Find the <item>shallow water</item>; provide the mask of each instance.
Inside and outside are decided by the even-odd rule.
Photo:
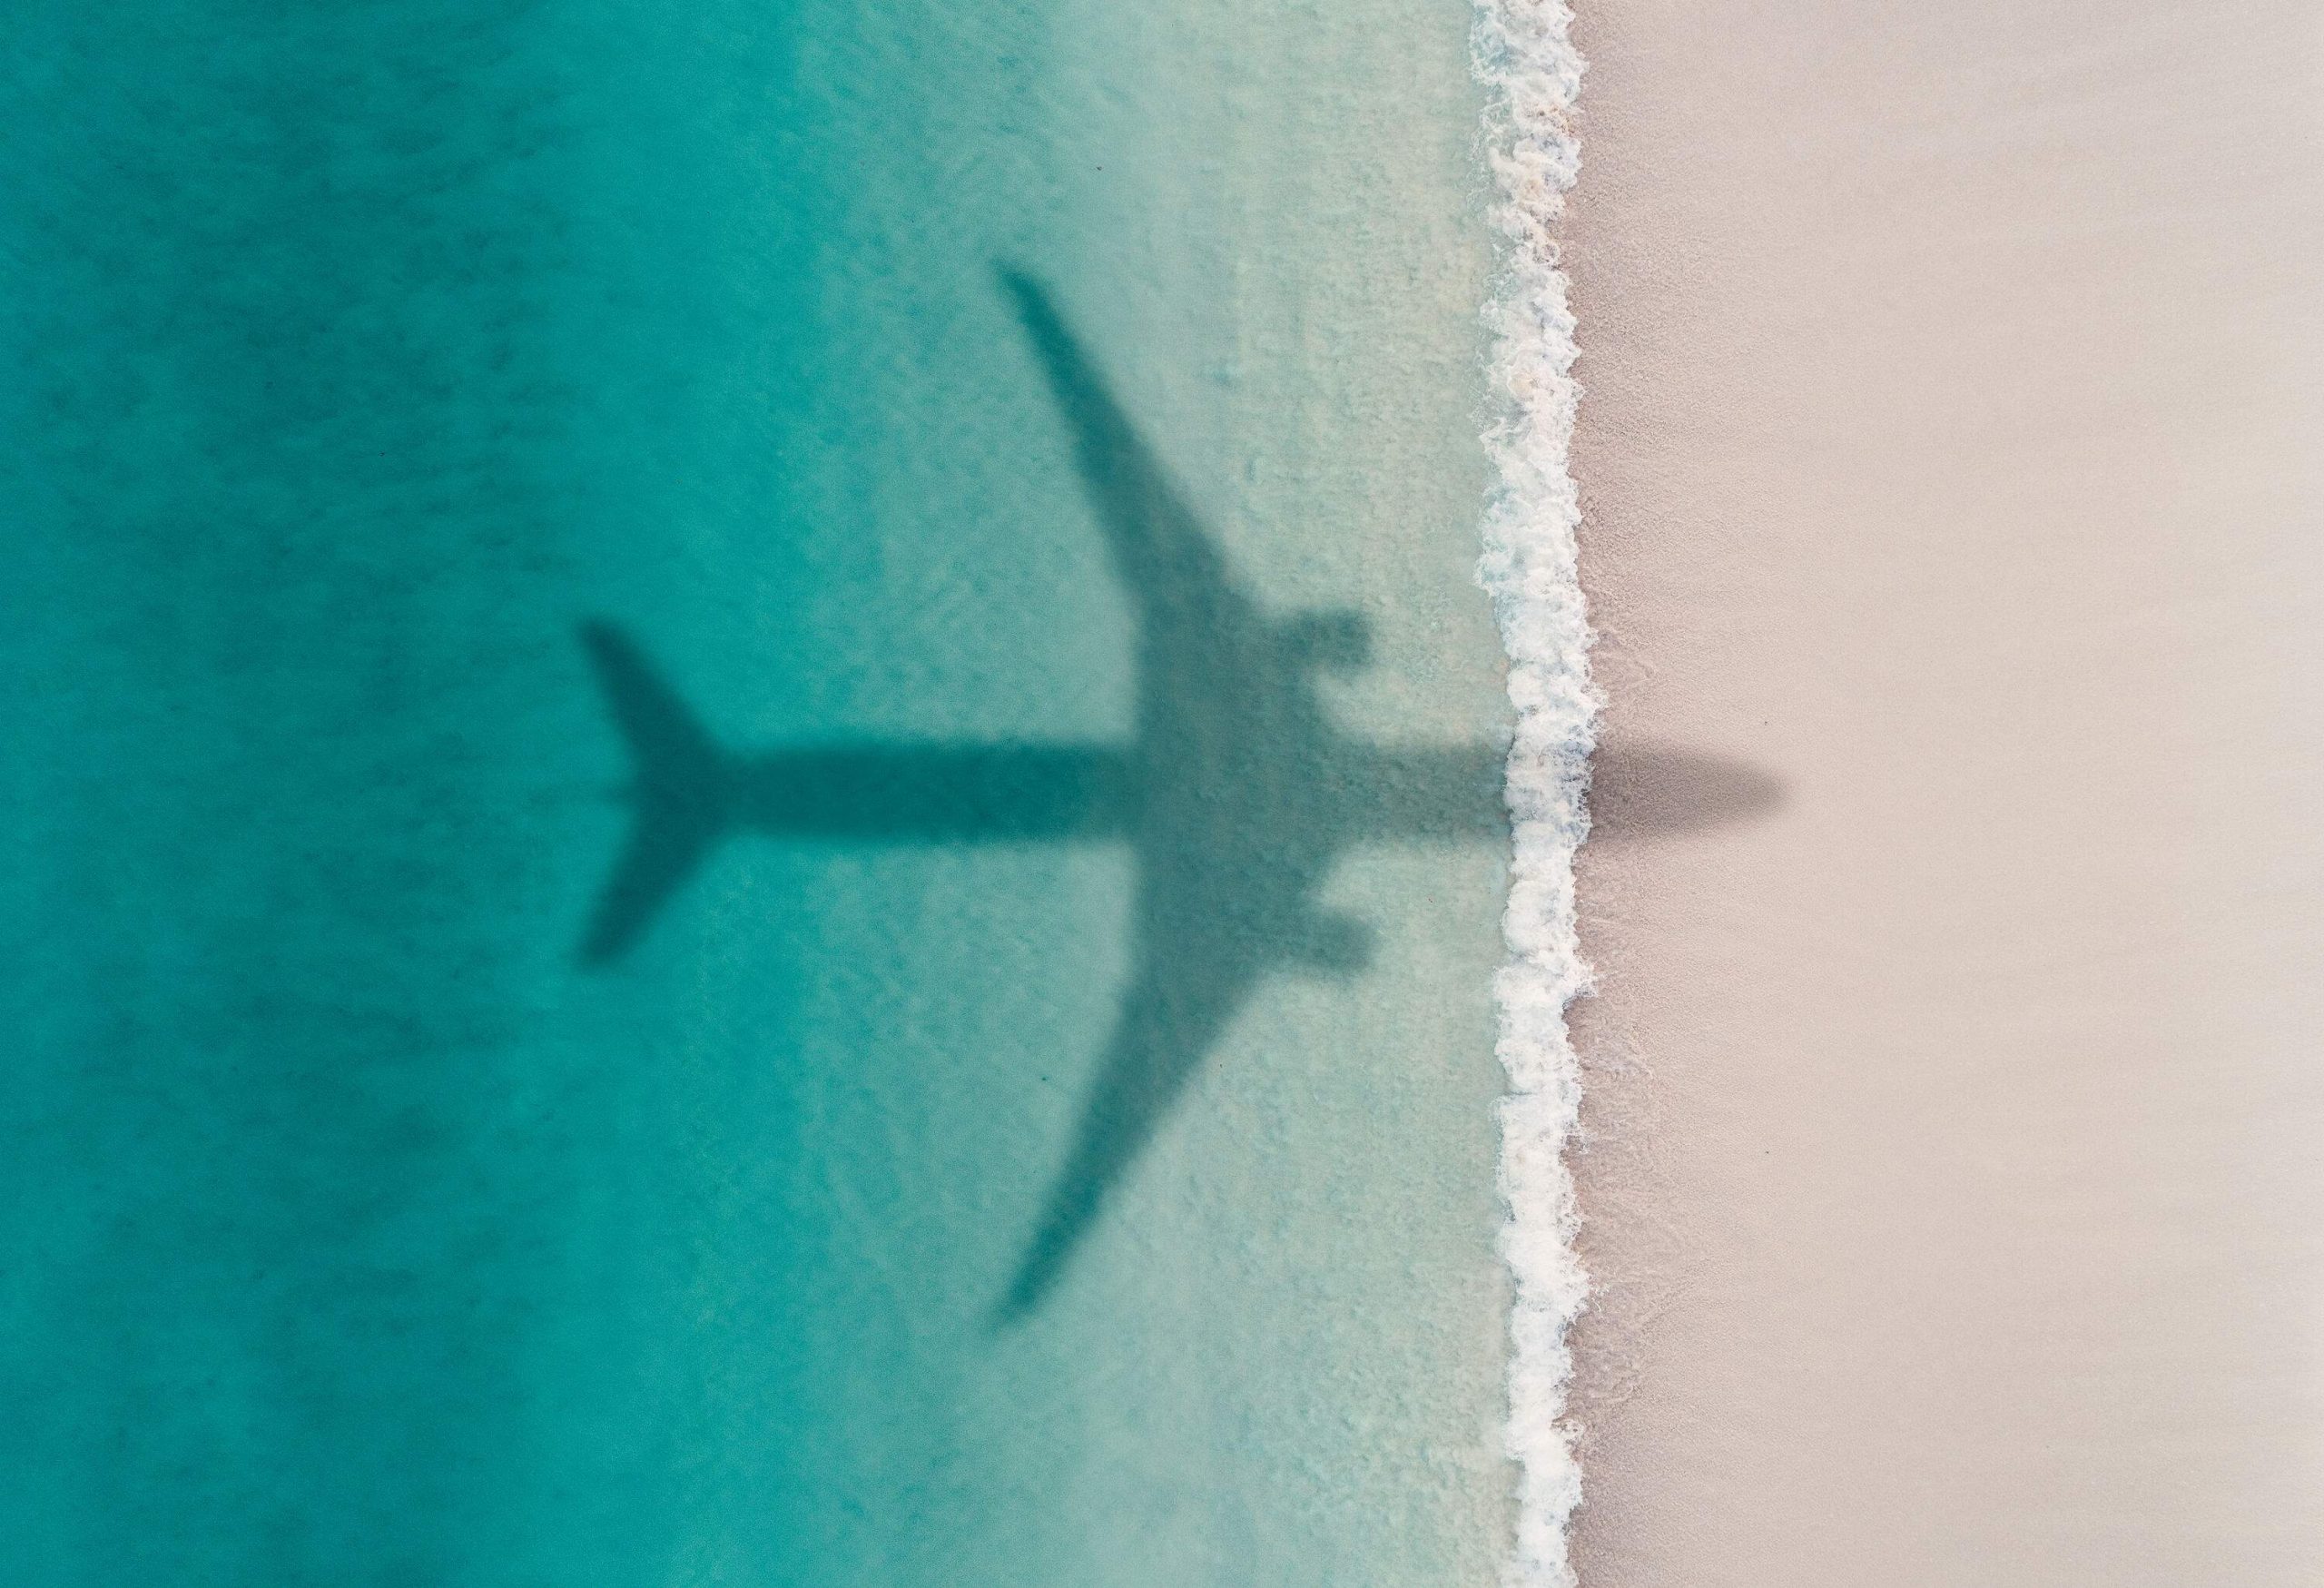
[[[12,1065],[5,1394],[32,1459],[0,1510],[18,1582],[1433,1583],[1490,1575],[1506,1547],[1489,984],[1504,853],[1490,819],[1499,658],[1473,561],[1483,233],[1474,213],[1463,13],[1018,5],[451,6],[44,8],[4,75],[25,181],[0,198],[9,251],[4,560],[7,834],[0,902]],[[683,777],[624,748],[638,678],[680,703],[719,755]],[[639,814],[704,828],[667,887],[606,898]],[[1142,575],[1121,559],[1124,533],[1197,548]],[[993,745],[1081,758],[972,765],[927,756]],[[1359,768],[1325,745],[1409,751]]]

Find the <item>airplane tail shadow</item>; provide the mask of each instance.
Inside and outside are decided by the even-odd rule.
[[[580,638],[628,748],[634,769],[629,793],[635,816],[626,845],[596,906],[576,953],[583,965],[602,966],[618,958],[634,945],[665,900],[680,889],[731,826],[734,776],[731,762],[679,696],[619,629],[600,620],[582,625]]]

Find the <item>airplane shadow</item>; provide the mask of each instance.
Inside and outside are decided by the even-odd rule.
[[[1590,842],[1613,843],[1662,836],[1759,817],[1780,806],[1786,793],[1783,783],[1759,768],[1738,760],[1657,745],[1601,744],[1590,757]]]
[[[721,746],[627,636],[608,622],[585,624],[580,639],[632,754],[635,826],[577,950],[583,963],[601,967],[623,956],[720,843],[740,833],[904,844],[1126,842],[1137,859],[1129,979],[1068,1147],[995,1316],[1001,1324],[1030,1313],[1054,1290],[1120,1185],[1230,1023],[1268,978],[1284,973],[1349,975],[1367,963],[1373,938],[1366,923],[1320,908],[1317,897],[1342,853],[1357,844],[1506,843],[1502,745],[1374,743],[1342,734],[1318,690],[1319,675],[1353,673],[1369,663],[1370,625],[1351,609],[1272,613],[1243,584],[1039,281],[1006,270],[1000,275],[1066,429],[1078,478],[1135,616],[1138,686],[1132,737],[1112,744],[1009,742],[831,744],[737,755]],[[1760,809],[1757,785],[1709,776],[1695,766],[1689,785],[1743,791],[1721,804],[1632,792],[1620,803],[1640,833]],[[1669,780],[1649,757],[1616,780],[1641,790]]]

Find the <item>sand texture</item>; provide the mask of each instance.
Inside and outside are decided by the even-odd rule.
[[[1600,0],[1581,9],[1583,175],[1563,232],[1581,327],[1582,553],[1607,697],[1606,834],[1583,853],[1581,910],[1600,990],[1574,1011],[1590,1088],[1577,1169],[1599,1297],[1577,1336],[1586,1494],[1575,1546],[1585,1588],[2234,1583],[2248,1588],[2324,1583],[2324,14],[2289,3]]]

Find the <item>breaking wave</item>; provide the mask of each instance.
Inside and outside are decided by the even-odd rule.
[[[1567,1333],[1585,1303],[1588,1284],[1573,1246],[1579,1219],[1564,1149],[1577,1122],[1580,1079],[1564,1011],[1590,980],[1577,943],[1572,860],[1588,830],[1586,791],[1598,700],[1587,670],[1590,637],[1577,569],[1578,497],[1567,466],[1576,396],[1574,326],[1552,231],[1578,170],[1572,115],[1583,64],[1569,41],[1571,13],[1564,0],[1478,0],[1473,68],[1489,94],[1482,143],[1493,182],[1492,220],[1501,240],[1493,294],[1485,311],[1492,333],[1488,447],[1497,472],[1484,517],[1480,578],[1491,593],[1510,664],[1509,691],[1517,715],[1505,791],[1514,831],[1514,863],[1503,927],[1508,957],[1497,979],[1499,1053],[1510,1087],[1500,1106],[1500,1186],[1507,1215],[1499,1243],[1514,1281],[1506,1445],[1520,1472],[1517,1546],[1506,1579],[1525,1588],[1571,1585],[1566,1529],[1581,1497],[1581,1477],[1564,1411],[1571,1365]]]

